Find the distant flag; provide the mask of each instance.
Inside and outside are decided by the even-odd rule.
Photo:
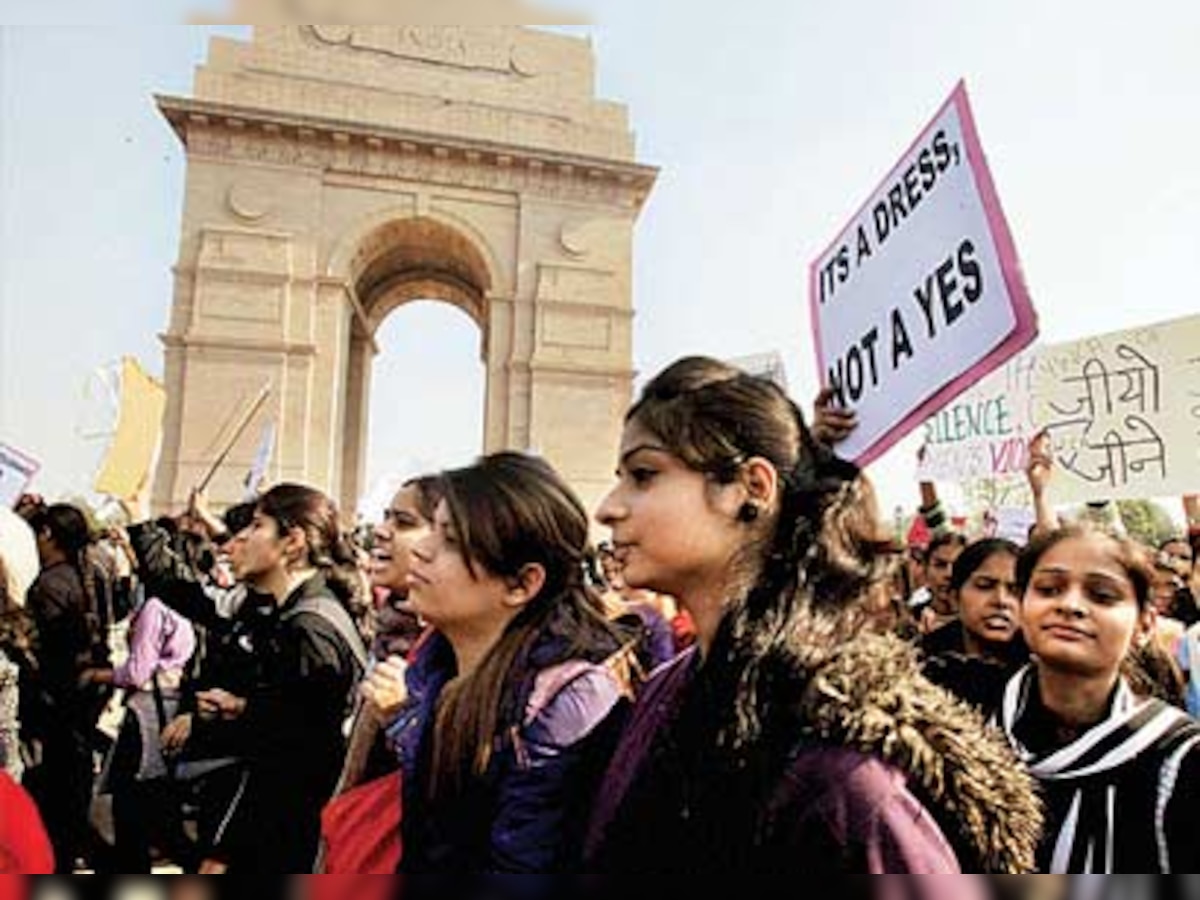
[[[246,501],[256,500],[268,471],[276,440],[276,428],[274,420],[270,420],[264,426],[251,468],[247,474],[244,484]]]
[[[162,420],[166,402],[166,391],[164,386],[145,372],[135,359],[127,357],[122,360],[120,382],[120,405],[116,431],[94,484],[95,492],[125,499],[134,495],[150,475],[159,446],[162,432]]]

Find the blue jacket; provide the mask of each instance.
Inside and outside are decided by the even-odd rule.
[[[520,719],[502,724],[488,772],[472,779],[450,798],[428,799],[431,728],[438,696],[455,672],[454,654],[444,637],[434,632],[416,650],[406,676],[410,702],[387,732],[403,771],[403,873],[469,873],[548,874],[578,872],[585,824],[602,771],[614,747],[627,707],[628,685],[606,661],[616,647],[597,649],[588,659],[570,655],[561,641],[550,636],[532,650],[527,668],[532,674],[521,683],[508,686]]]

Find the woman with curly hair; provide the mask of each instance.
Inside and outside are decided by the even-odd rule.
[[[1029,872],[1041,820],[1032,785],[1000,734],[988,731],[980,714],[924,679],[914,647],[863,626],[878,592],[888,591],[898,555],[883,531],[871,485],[855,466],[838,458],[814,439],[799,410],[776,385],[711,359],[693,356],[673,364],[651,381],[626,417],[616,485],[598,508],[629,584],[674,595],[697,623],[697,646],[660,671],[642,693],[600,790],[587,841],[586,870],[597,873],[672,872],[727,874]],[[980,883],[919,878],[913,896],[978,896]],[[887,892],[889,880],[871,880],[869,890]]]

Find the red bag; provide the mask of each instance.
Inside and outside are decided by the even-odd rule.
[[[396,874],[402,855],[401,820],[402,816],[401,787],[401,770],[348,790],[329,801],[322,811],[321,822],[323,860],[317,871],[322,874]]]

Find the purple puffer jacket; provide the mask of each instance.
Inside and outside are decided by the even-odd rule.
[[[965,871],[1029,872],[1039,821],[1034,793],[1014,762],[1010,772],[994,773],[1009,763],[994,735],[984,735],[983,722],[955,700],[921,678],[908,654],[900,648],[874,645],[864,655],[877,661],[873,672],[860,668],[861,658],[844,669],[860,669],[859,677],[841,680],[838,661],[820,673],[832,687],[857,685],[838,700],[839,690],[824,691],[813,712],[813,731],[797,742],[797,751],[760,814],[770,836],[761,847],[753,843],[743,857],[757,872],[855,874],[950,874],[954,879],[873,879],[870,896],[964,900],[987,895],[984,879],[961,874]],[[672,859],[668,842],[647,840],[638,823],[653,820],[660,833],[667,830],[661,810],[649,815],[638,802],[661,804],[664,794],[638,779],[653,763],[660,772],[683,769],[668,761],[679,752],[665,736],[693,681],[700,658],[693,648],[662,669],[641,694],[602,783],[585,842],[585,867],[595,874],[704,871],[705,862],[681,839]],[[921,724],[898,720],[896,710],[930,710],[937,724],[929,733],[961,727],[977,760],[953,758],[951,749],[943,761],[946,774],[961,766],[980,789],[980,796],[957,796],[934,816],[911,787],[918,774],[886,760],[884,748],[917,739]],[[970,807],[980,833],[967,835],[955,828],[953,847],[942,826],[951,816],[945,809]],[[677,818],[687,830],[696,827],[685,807]],[[907,686],[912,703],[894,700]],[[842,739],[830,722],[859,739]],[[881,752],[873,752],[870,741],[877,739]]]

